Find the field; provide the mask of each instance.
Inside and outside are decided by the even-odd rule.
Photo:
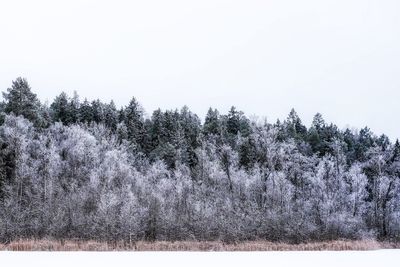
[[[365,267],[390,266],[395,262],[400,262],[400,252],[398,244],[372,241],[339,241],[312,243],[295,245],[262,241],[246,242],[235,244],[225,244],[217,242],[139,242],[128,244],[122,242],[112,243],[89,241],[66,240],[62,242],[53,240],[20,240],[0,245],[0,261],[7,266],[28,266],[33,267],[38,266],[42,267],[53,266],[133,266],[172,266],[176,267],[183,266],[250,266],[262,264],[268,266],[291,266],[302,267],[323,266],[327,267],[334,266],[361,266]]]
[[[146,242],[142,241],[136,242],[107,242],[68,240],[59,241],[47,239],[41,240],[23,240],[13,241],[7,244],[0,244],[0,250],[13,251],[333,251],[356,250],[363,251],[367,250],[390,249],[400,248],[400,243],[378,242],[373,240],[355,241],[347,241],[343,240],[326,242],[320,242],[300,244],[291,244],[261,241],[256,241],[242,242],[231,244],[216,241],[210,242],[200,242],[190,241],[168,242],[163,241],[151,242]]]

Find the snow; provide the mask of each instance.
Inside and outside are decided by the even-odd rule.
[[[105,266],[175,266],[242,266],[256,266],[253,264],[262,264],[262,266],[294,266],[298,267],[307,266],[307,267],[318,266],[328,267],[333,266],[361,266],[365,267],[372,266],[376,267],[381,266],[393,266],[400,261],[400,250],[377,250],[375,251],[345,251],[337,252],[327,251],[289,252],[8,252],[6,251],[0,252],[0,261],[2,266],[26,266],[33,267],[38,266],[42,267],[53,266],[94,266],[98,267]]]

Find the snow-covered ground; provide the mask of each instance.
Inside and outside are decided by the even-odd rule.
[[[400,250],[378,250],[376,251],[359,251],[321,252],[317,251],[305,252],[157,252],[44,252],[0,252],[0,262],[1,266],[27,266],[31,267],[38,266],[43,267],[52,266],[66,266],[70,267],[83,266],[93,266],[97,267],[106,266],[111,266],[115,267],[120,266],[183,266],[187,267],[198,266],[206,267],[211,266],[244,266],[248,267],[255,266],[291,266],[302,267],[319,266],[323,267],[338,266],[349,266],[353,267],[360,266],[365,267],[372,266],[376,267],[383,266],[398,266],[400,259]]]

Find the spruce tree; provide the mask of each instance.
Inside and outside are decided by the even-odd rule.
[[[58,95],[50,106],[52,115],[53,121],[58,122],[62,122],[62,123],[67,125],[71,123],[72,122],[70,114],[70,106],[68,97],[66,93],[62,92],[59,96]]]
[[[93,115],[92,108],[90,105],[90,104],[86,98],[85,98],[83,103],[82,104],[79,109],[79,113],[80,121],[85,123],[89,123],[93,121]]]
[[[213,135],[216,136],[220,135],[221,133],[220,116],[218,110],[216,109],[209,108],[209,109],[205,118],[205,120],[203,128],[203,132],[205,136]]]
[[[132,142],[137,145],[138,148],[140,148],[142,142],[144,137],[144,113],[143,109],[134,97],[133,97],[124,111],[125,123],[127,128],[128,134],[128,139]]]
[[[301,120],[297,113],[294,109],[292,109],[289,114],[287,119],[285,122],[285,128],[287,137],[292,138],[296,141],[299,142],[304,141],[307,133],[307,128],[303,125]]]
[[[104,119],[105,125],[111,129],[113,131],[115,131],[118,123],[118,112],[113,101],[112,100],[109,104],[105,105],[104,115]]]
[[[400,144],[399,139],[396,139],[396,140],[393,150],[392,158],[392,162],[399,161],[400,163]]]
[[[23,116],[32,122],[38,125],[40,118],[39,113],[40,107],[40,103],[36,95],[32,92],[27,80],[24,78],[19,77],[19,78],[12,82],[12,87],[7,89],[7,92],[3,92],[3,97],[5,101],[5,106],[4,111],[7,113],[13,113],[18,116],[21,115]]]

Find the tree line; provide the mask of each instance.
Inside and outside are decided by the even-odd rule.
[[[155,110],[148,118],[137,100],[133,97],[128,105],[118,109],[113,102],[80,100],[77,92],[71,97],[62,92],[50,105],[42,104],[32,91],[26,79],[17,78],[3,94],[0,110],[0,241],[5,242],[20,238],[75,238],[105,240],[219,240],[226,242],[262,239],[273,241],[302,242],[341,239],[361,239],[370,238],[400,240],[400,145],[398,140],[394,143],[385,135],[377,136],[366,127],[358,131],[348,129],[342,130],[332,123],[325,122],[321,114],[316,114],[309,129],[304,125],[294,109],[283,122],[270,123],[264,120],[251,120],[233,106],[226,115],[210,108],[203,122],[185,106],[179,110]]]

